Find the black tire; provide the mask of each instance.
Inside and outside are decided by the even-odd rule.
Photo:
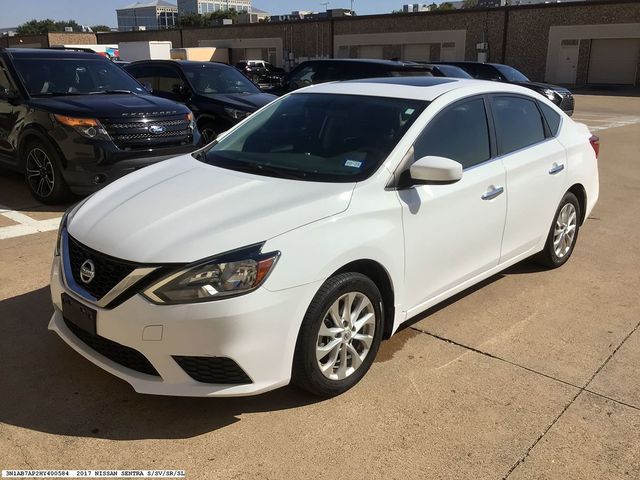
[[[215,140],[219,133],[212,122],[205,122],[207,121],[201,123],[198,127],[199,131],[203,138],[205,143],[208,144]]]
[[[572,254],[578,239],[582,212],[581,211],[580,204],[576,196],[571,192],[567,192],[564,196],[559,205],[550,228],[544,248],[541,252],[533,258],[538,263],[549,268],[557,268],[563,265],[568,261]],[[573,208],[572,216],[575,215],[575,234],[574,234],[567,251],[563,255],[559,255],[554,244],[554,239],[556,236],[556,228],[559,222],[559,218],[564,208],[570,204]]]
[[[70,199],[72,195],[70,190],[62,174],[61,167],[62,163],[60,157],[54,148],[46,141],[40,139],[36,139],[28,142],[22,150],[24,162],[24,170],[25,180],[33,197],[40,202],[46,204],[61,204]]]
[[[375,358],[382,338],[384,321],[381,295],[375,283],[368,277],[359,273],[343,273],[330,278],[322,285],[312,301],[304,317],[297,341],[292,370],[292,384],[315,395],[323,397],[330,397],[338,395],[346,391],[359,382],[369,369]],[[371,308],[375,316],[375,329],[371,335],[373,338],[368,352],[358,367],[348,377],[341,379],[330,379],[321,372],[316,355],[316,350],[321,323],[325,320],[331,306],[344,295],[351,292],[363,294],[371,303]],[[357,347],[358,341],[354,336],[352,341]],[[353,365],[352,355],[350,358]],[[352,334],[348,333],[350,339]]]

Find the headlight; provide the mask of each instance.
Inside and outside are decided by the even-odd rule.
[[[78,132],[81,135],[86,138],[101,140],[110,140],[110,137],[98,119],[86,118],[78,118],[55,114],[53,116],[58,123],[72,128]]]
[[[555,94],[554,90],[549,89],[545,89],[544,88],[543,93],[548,99],[553,101],[555,98]]]
[[[189,123],[189,126],[192,131],[194,130],[196,126],[193,113],[191,112],[190,112],[186,114],[186,118]]]
[[[55,257],[60,255],[61,239],[63,230],[72,219],[80,208],[90,197],[88,197],[83,200],[73,205],[68,209],[65,212],[62,217],[58,231],[54,253]]]
[[[247,293],[259,287],[267,277],[276,263],[280,252],[261,254],[254,247],[253,252],[247,249],[192,265],[159,281],[144,292],[144,296],[154,303],[165,304],[198,303]]]
[[[225,108],[226,113],[234,119],[237,120],[242,120],[246,118],[251,115],[252,112],[229,108]]]

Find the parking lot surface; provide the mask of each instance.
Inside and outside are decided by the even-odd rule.
[[[255,397],[235,399],[191,399],[138,395],[125,383],[83,359],[46,328],[51,314],[48,278],[57,225],[64,208],[45,207],[32,200],[18,175],[0,172],[0,442],[0,469],[185,469],[189,478],[298,478],[411,479],[416,478],[621,479],[640,478],[640,248],[640,97],[577,95],[575,120],[586,122],[601,139],[600,167],[601,194],[599,203],[584,226],[572,259],[563,268],[549,272],[525,261],[419,317],[383,345],[376,362],[360,384],[339,398],[321,401],[290,388]]]

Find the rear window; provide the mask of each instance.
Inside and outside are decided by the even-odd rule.
[[[560,125],[561,121],[561,116],[554,109],[543,103],[540,102],[538,103],[552,135],[555,136],[557,135]]]

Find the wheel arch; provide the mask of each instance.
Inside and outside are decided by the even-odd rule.
[[[352,272],[360,273],[371,279],[377,286],[381,294],[383,302],[383,319],[384,323],[383,332],[383,338],[388,339],[392,334],[394,325],[395,311],[395,297],[392,279],[387,270],[379,262],[369,259],[359,259],[348,263],[331,274],[330,277],[343,273]]]
[[[569,188],[568,191],[574,194],[577,198],[579,203],[581,216],[580,221],[580,225],[582,225],[586,218],[587,200],[587,196],[585,187],[581,183],[576,183]]]
[[[66,159],[56,142],[51,139],[44,129],[37,125],[30,125],[24,129],[19,139],[17,149],[18,154],[17,163],[17,167],[22,171],[24,170],[26,158],[24,148],[28,145],[30,141],[37,140],[43,141],[54,149],[63,164],[61,167],[66,168]]]

